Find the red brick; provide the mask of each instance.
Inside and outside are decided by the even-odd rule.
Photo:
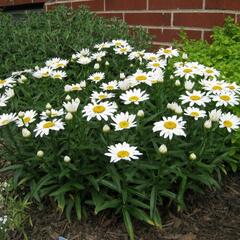
[[[106,0],[106,10],[142,10],[146,9],[146,0]]]
[[[181,32],[180,30],[168,29],[149,29],[149,33],[153,35],[154,37],[153,41],[164,42],[171,42],[174,40],[178,40],[179,38],[179,33]],[[188,30],[184,30],[189,38],[194,39],[200,39],[201,37],[201,31]]]
[[[13,0],[0,0],[0,6],[6,6],[13,5]]]
[[[149,0],[149,9],[153,10],[170,9],[202,9],[202,0]]]
[[[211,31],[204,31],[204,35],[203,36],[204,40],[208,41],[207,42],[211,43],[213,39],[212,40],[212,36],[213,32]]]
[[[219,26],[223,25],[224,21],[224,19],[228,16],[230,16],[234,17],[234,15],[233,14],[215,13],[175,13],[174,16],[174,23],[173,21],[174,26],[180,26],[193,27],[197,27],[210,28],[215,26]]]
[[[14,5],[20,5],[27,4],[31,4],[32,2],[32,0],[14,0]]]
[[[106,18],[115,18],[113,17],[123,20],[123,14],[121,13],[97,13],[98,16]]]
[[[57,7],[61,5],[63,5],[67,7],[71,8],[71,3],[69,2],[65,2],[67,3],[61,3],[49,4],[45,4],[45,7],[46,11],[50,11],[55,9]]]
[[[205,8],[208,9],[215,9],[232,10],[240,10],[240,1],[238,0],[206,0],[206,3]]]
[[[128,24],[137,25],[158,26],[163,26],[170,25],[171,19],[171,14],[169,13],[126,13],[125,15],[125,19]]]
[[[92,11],[103,11],[104,9],[104,0],[89,0],[87,1],[82,1],[76,2],[72,2],[72,7],[73,9],[78,8],[82,6],[86,6]]]

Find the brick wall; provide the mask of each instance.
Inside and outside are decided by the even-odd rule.
[[[27,4],[42,3],[46,2],[48,0],[0,0],[0,8],[5,7],[12,6],[23,5]]]
[[[234,18],[236,22],[240,22],[240,0],[52,0],[45,1],[45,8],[47,11],[51,10],[57,6],[63,4],[71,8],[78,8],[83,5],[87,6],[99,15],[107,18],[116,17],[126,22],[131,26],[141,25],[143,27],[154,36],[154,45],[169,45],[173,40],[178,38],[178,35],[181,29],[184,29],[187,34],[190,38],[210,40],[211,31],[214,26],[220,26],[223,24],[225,17],[230,16]],[[44,0],[0,0],[0,6],[6,2],[14,4],[26,2],[44,2]]]

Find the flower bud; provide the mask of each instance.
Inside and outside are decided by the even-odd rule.
[[[102,132],[109,132],[111,130],[109,126],[109,125],[106,124],[104,125],[102,130],[104,131]]]
[[[193,153],[192,152],[189,156],[189,159],[192,160],[196,160],[197,158],[197,156]]]
[[[46,105],[46,109],[51,109],[52,107],[50,103],[47,103]]]
[[[183,52],[182,57],[184,60],[188,59],[188,56],[185,52],[184,54]]]
[[[71,100],[71,96],[69,95],[68,94],[65,98],[65,100],[70,101]]]
[[[68,163],[69,162],[71,161],[71,158],[68,156],[64,156],[64,162]]]
[[[120,73],[120,79],[124,79],[125,78],[125,74],[124,73]]]
[[[102,60],[103,59],[99,57],[95,60],[97,60],[97,62],[101,62]]]
[[[41,157],[40,158],[44,156],[44,152],[41,150],[40,149],[37,153],[37,157]]]
[[[68,112],[65,117],[66,120],[72,120],[73,118],[73,117],[72,113]]]
[[[109,66],[109,62],[107,60],[105,63],[106,66]]]
[[[212,121],[210,120],[206,120],[204,123],[204,127],[208,129],[212,127]]]
[[[20,111],[18,114],[19,119],[20,118],[23,118],[25,114],[23,111]]]
[[[26,76],[22,75],[20,76],[20,80],[24,82],[25,81],[27,80]]]
[[[175,81],[175,86],[180,86],[181,84],[182,83],[178,80]]]
[[[144,117],[145,114],[143,110],[139,110],[137,113],[137,116],[140,117]]]
[[[99,69],[100,67],[99,63],[97,63],[94,65],[94,69]]]
[[[168,150],[165,144],[162,144],[159,148],[159,152],[162,154],[166,154]]]
[[[26,128],[23,128],[22,131],[22,136],[26,138],[30,136],[31,136],[31,132]]]

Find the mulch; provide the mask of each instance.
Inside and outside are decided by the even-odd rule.
[[[205,195],[195,195],[187,197],[187,203],[188,209],[181,213],[168,209],[167,214],[165,212],[163,229],[160,230],[135,220],[134,224],[136,236],[136,240],[240,240],[240,174],[226,177],[222,185],[221,190],[213,191],[207,191]],[[69,223],[61,216],[57,215],[52,207],[44,208],[40,211],[35,208],[30,210],[31,218],[33,223],[33,227],[27,227],[27,233],[30,240],[57,240],[60,235],[69,240],[127,240],[128,236],[120,219],[105,213],[98,216],[91,216],[85,221],[80,223],[76,221]],[[12,240],[23,239],[18,235],[13,233]]]

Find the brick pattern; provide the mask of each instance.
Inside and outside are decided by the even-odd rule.
[[[91,10],[96,12],[98,16],[109,18],[115,17],[126,22],[131,26],[141,26],[154,36],[154,44],[159,45],[169,45],[174,40],[178,39],[179,32],[184,29],[189,37],[193,39],[203,39],[211,42],[212,27],[216,26],[220,26],[224,23],[224,19],[228,16],[234,17],[236,23],[240,23],[240,0],[0,0],[0,6],[38,2],[45,2],[45,7],[46,11],[49,11],[61,4],[74,9],[82,6],[86,6]]]

